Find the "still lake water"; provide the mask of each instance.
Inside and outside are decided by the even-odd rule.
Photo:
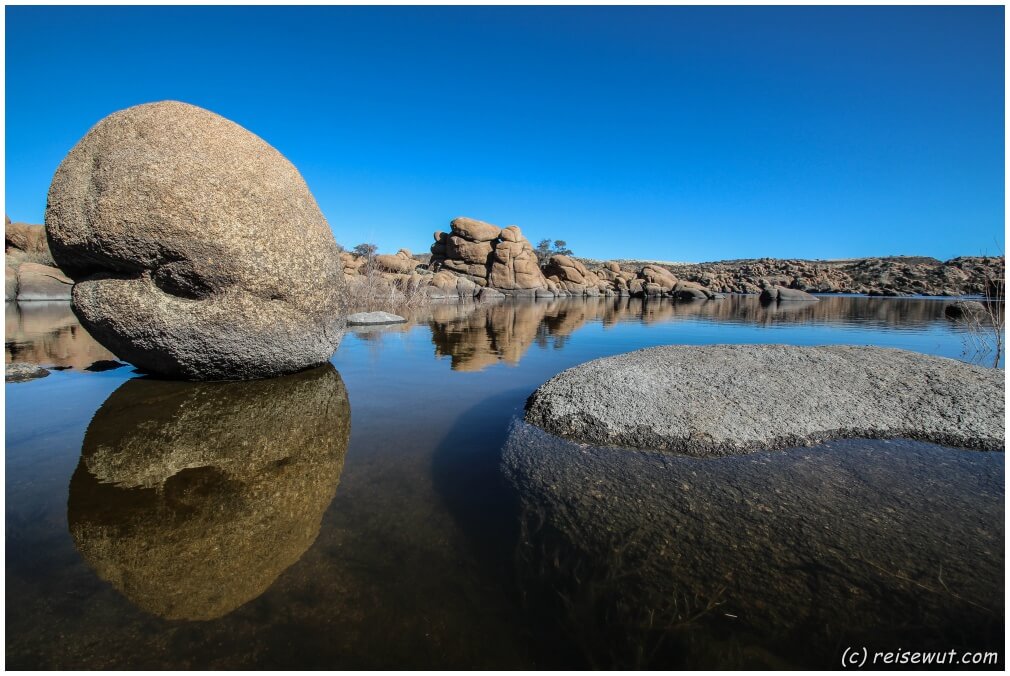
[[[853,441],[715,460],[589,448],[553,439],[521,423],[523,403],[538,385],[561,370],[593,358],[670,343],[870,344],[956,358],[965,354],[964,336],[943,315],[943,300],[824,296],[819,303],[762,307],[753,296],[696,303],[610,299],[430,307],[416,312],[407,325],[348,333],[328,366],[270,381],[187,385],[142,378],[129,367],[88,373],[87,364],[111,357],[79,327],[66,304],[6,304],[7,359],[68,367],[38,381],[6,385],[6,659],[9,668],[273,668],[838,667],[845,647],[1000,650],[1004,632],[1004,456],[901,441]]]

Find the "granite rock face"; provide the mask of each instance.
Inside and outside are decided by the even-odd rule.
[[[75,546],[96,573],[144,611],[172,620],[208,620],[220,617],[262,594],[283,571],[300,559],[316,539],[323,514],[335,495],[350,434],[350,409],[344,384],[331,364],[279,378],[247,382],[187,383],[148,379],[128,380],[107,399],[88,426],[78,467],[70,482],[67,519]]]
[[[562,372],[537,389],[527,402],[526,420],[558,436],[593,444],[668,451],[696,456],[715,456],[809,444],[835,438],[908,438],[982,450],[1002,450],[1004,443],[1004,372],[902,350],[852,346],[799,347],[779,345],[731,345],[685,346],[671,345],[594,360]]]
[[[191,105],[169,101],[127,108],[103,119],[71,150],[56,172],[48,196],[46,227],[54,259],[75,280],[73,308],[89,332],[116,354],[143,369],[171,377],[195,380],[245,379],[278,375],[325,362],[337,347],[344,328],[339,302],[343,282],[342,265],[334,238],[306,184],[294,166],[262,139],[223,117]]]
[[[535,290],[548,288],[548,283],[539,266],[535,252],[531,244],[522,234],[518,226],[512,225],[502,230],[501,240],[495,246],[489,278],[490,285],[502,290]]]
[[[767,285],[793,288],[813,293],[854,293],[885,296],[922,295],[943,296],[980,295],[995,291],[993,284],[1005,278],[1005,260],[1001,257],[959,257],[944,261],[922,256],[897,256],[840,260],[836,261],[763,258],[676,265],[677,276],[697,282],[717,292],[730,293],[759,293]]]
[[[451,232],[436,231],[433,236],[435,241],[431,248],[431,269],[440,273],[445,272],[452,273],[480,287],[490,286],[506,293],[518,293],[548,289],[548,283],[539,267],[534,249],[518,227],[513,225],[503,229],[492,224],[465,217],[458,217],[450,223]],[[447,288],[448,283],[440,282],[439,286]]]
[[[390,273],[408,274],[412,273],[419,263],[414,259],[409,251],[405,249],[400,249],[397,253],[392,255],[384,254],[375,255],[374,260],[378,267]]]
[[[17,270],[17,287],[16,298],[19,302],[24,301],[67,301],[71,299],[73,281],[55,267],[25,262]]]
[[[35,262],[43,264],[53,264],[47,240],[44,226],[17,222],[11,222],[7,216],[5,226],[5,251],[9,252],[13,249],[29,254],[34,254],[36,258]]]

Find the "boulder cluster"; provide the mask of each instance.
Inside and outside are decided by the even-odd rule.
[[[549,296],[549,285],[540,269],[535,251],[518,227],[514,225],[503,228],[471,218],[459,217],[450,222],[450,232],[436,231],[431,249],[430,270],[437,272],[449,272],[470,281],[478,287],[491,287],[509,295],[530,296]]]
[[[1000,257],[959,257],[944,262],[931,257],[897,256],[887,257],[825,261],[765,258],[682,265],[677,266],[677,274],[718,292],[759,294],[767,287],[791,288],[812,293],[854,293],[881,296],[925,295],[930,296],[984,295],[993,292],[992,285],[1004,279],[1004,259]]]

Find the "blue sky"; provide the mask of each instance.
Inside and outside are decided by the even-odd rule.
[[[427,251],[432,233],[460,214],[521,227],[530,239],[559,238],[584,257],[694,261],[763,256],[819,258],[900,254],[952,256],[1002,252],[1004,237],[1004,136],[1003,7],[547,8],[6,7],[6,211],[13,219],[41,223],[49,181],[63,156],[94,123],[116,109],[169,98],[203,106],[239,123],[274,145],[300,169],[342,245],[373,241],[384,251]]]

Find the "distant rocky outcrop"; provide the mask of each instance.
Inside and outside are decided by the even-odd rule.
[[[715,298],[715,294],[697,283],[679,280],[667,269],[656,266],[646,266],[637,272],[625,271],[616,263],[608,263],[599,269],[591,269],[582,261],[572,256],[556,254],[541,268],[533,248],[517,226],[511,225],[503,229],[489,223],[464,217],[452,220],[450,232],[435,231],[429,268],[441,272],[448,272],[470,281],[480,287],[490,287],[512,296],[556,297],[583,296],[666,296],[686,300]]]
[[[104,118],[71,150],[56,172],[48,196],[45,225],[55,261],[75,282],[72,307],[90,333],[115,353],[143,369],[171,377],[195,380],[244,379],[280,375],[327,361],[343,335],[341,262],[332,232],[298,170],[273,147],[235,123],[206,110],[179,102],[168,101],[131,107]]]
[[[17,267],[16,278],[17,289],[16,298],[19,302],[28,301],[63,301],[70,300],[73,285],[73,281],[65,275],[56,267],[27,262]]]
[[[414,259],[411,253],[408,249],[402,248],[394,255],[375,255],[374,260],[375,264],[381,269],[391,273],[408,274],[412,273],[418,266],[419,262]]]
[[[547,281],[539,267],[534,249],[518,227],[513,225],[503,229],[492,224],[466,217],[459,217],[450,222],[450,232],[436,231],[431,251],[430,269],[441,272],[446,271],[465,278],[479,287],[490,286],[510,295],[549,296]]]
[[[555,286],[554,290],[576,295],[582,295],[595,296],[603,294],[614,295],[616,291],[610,283],[602,281],[596,274],[588,270],[585,265],[575,258],[565,255],[553,255],[543,269],[548,281]]]
[[[834,261],[819,261],[765,258],[715,262],[674,266],[677,275],[722,293],[759,293],[767,286],[796,289],[810,293],[853,293],[882,296],[922,295],[941,296],[984,295],[994,284],[1005,277],[1005,263],[1003,257],[959,257],[943,262],[933,258],[908,256],[855,259]]]

